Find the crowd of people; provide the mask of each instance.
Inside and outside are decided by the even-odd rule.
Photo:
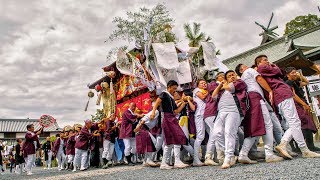
[[[291,159],[301,153],[303,158],[319,158],[320,154],[313,151],[320,151],[314,144],[313,133],[318,132],[311,115],[312,111],[307,101],[303,88],[309,81],[292,67],[288,67],[283,70],[269,62],[266,54],[256,57],[252,68],[240,63],[234,70],[219,72],[211,83],[203,79],[198,80],[196,89],[179,91],[179,84],[171,79],[167,84],[167,89],[157,96],[154,92],[151,93],[152,107],[147,114],[143,114],[137,110],[135,103],[131,103],[123,115],[120,123],[114,114],[97,122],[86,120],[83,127],[77,126],[57,134],[54,142],[48,137],[46,142],[40,145],[38,137],[42,130],[34,131],[34,125],[28,125],[24,142],[18,141],[19,146],[16,147],[16,155],[17,165],[22,166],[25,160],[27,174],[31,175],[37,149],[44,151],[45,169],[51,169],[51,160],[56,157],[59,170],[85,171],[91,166],[107,168],[117,164],[124,164],[132,166],[138,163],[151,167],[160,167],[160,169],[185,168],[191,166],[219,166],[223,169],[229,168],[237,163],[248,164],[253,164],[257,163],[256,159],[263,158],[268,163],[274,163],[285,160]],[[257,147],[261,137],[264,147],[264,152],[259,152]]]

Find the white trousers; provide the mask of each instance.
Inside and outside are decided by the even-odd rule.
[[[290,98],[283,101],[279,104],[278,103],[279,111],[279,112],[284,118],[287,122],[289,127],[285,132],[282,138],[282,140],[287,141],[285,142],[290,142],[292,138],[296,141],[299,147],[299,148],[306,147],[306,145],[303,134],[301,128],[301,122],[298,115],[294,102],[293,98]]]
[[[215,147],[214,130],[213,131],[214,127],[214,123],[216,116],[211,116],[206,118],[205,118],[206,130],[209,135],[209,139],[208,140],[206,150],[207,152],[205,153],[210,154],[212,155],[214,152]]]
[[[164,142],[163,139],[162,134],[158,135],[156,138],[156,142],[155,147],[157,153],[162,147],[164,143],[162,142]]]
[[[125,156],[129,156],[131,154],[129,153],[135,154],[136,152],[136,143],[135,138],[127,138],[123,139],[123,140],[125,147],[125,148],[124,152]]]
[[[238,129],[241,123],[242,118],[241,118],[239,113],[237,112],[222,112],[220,111],[214,124],[214,137],[216,141],[215,145],[217,150],[224,151],[225,153],[225,161],[230,161],[230,160],[232,156],[233,158],[235,149],[237,136]]]
[[[32,172],[32,168],[34,164],[36,159],[36,155],[35,154],[31,154],[27,156],[27,162],[26,160],[27,163],[26,168],[28,173],[31,173]]]
[[[76,169],[76,167],[80,167],[80,170],[86,169],[88,154],[88,150],[84,150],[78,149],[76,147],[75,151],[74,164],[74,169]]]
[[[71,154],[67,155],[68,162],[67,160],[68,163],[72,163],[74,160],[75,155],[72,155]]]
[[[62,150],[59,150],[56,156],[58,165],[58,168],[64,169],[63,168],[66,158],[66,156]]]
[[[270,156],[274,154],[273,151],[273,123],[272,123],[269,111],[264,101],[260,99],[260,103],[262,111],[264,122],[265,126],[266,134],[262,136],[264,144],[265,151],[265,155],[268,156]],[[259,137],[248,137],[246,138],[245,138],[240,154],[246,156],[247,156],[251,148],[257,139],[259,139]]]
[[[49,150],[48,153],[48,160],[46,162],[46,167],[51,168],[52,154],[53,154],[51,150]]]
[[[196,115],[195,117],[196,133],[196,139],[194,143],[194,161],[198,162],[199,161],[200,161],[199,157],[199,153],[201,144],[205,137],[205,124],[203,119],[203,115]]]
[[[110,159],[111,161],[113,156],[114,150],[114,143],[110,142],[110,141],[105,139],[103,142],[103,147],[102,158],[104,158],[108,160],[109,161]]]

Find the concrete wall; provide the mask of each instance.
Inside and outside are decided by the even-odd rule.
[[[25,138],[25,133],[16,133],[16,138]]]

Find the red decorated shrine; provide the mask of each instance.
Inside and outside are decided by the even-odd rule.
[[[150,92],[149,92],[147,87],[143,85],[139,79],[132,76],[125,75],[120,73],[116,66],[116,62],[115,62],[110,65],[102,68],[104,72],[114,71],[116,75],[115,78],[112,79],[106,75],[100,79],[95,82],[88,85],[89,89],[95,89],[95,86],[100,84],[103,82],[107,82],[109,85],[111,80],[112,80],[115,93],[116,97],[116,117],[117,115],[119,121],[121,121],[123,112],[128,109],[128,107],[131,102],[135,102],[137,105],[138,111],[142,112],[143,113],[147,113],[151,109],[151,105]]]

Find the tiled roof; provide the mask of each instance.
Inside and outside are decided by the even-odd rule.
[[[294,34],[288,37],[293,39],[293,43],[296,45],[301,46],[312,47],[316,47],[320,46],[320,25],[318,26],[317,26],[308,30],[304,31],[300,33]]]
[[[254,63],[254,60],[258,55],[263,54],[267,55],[270,62],[274,62],[289,56],[292,53],[296,51],[291,48],[292,45],[304,47],[316,47],[320,46],[320,25],[315,27],[314,27],[305,31],[287,36],[283,36],[273,41],[264,44],[244,52],[224,60],[223,62],[228,68],[233,69],[240,63],[250,66]]]
[[[274,62],[285,57],[291,53],[290,51],[288,52],[289,49],[292,43],[292,42],[283,37],[273,41],[267,43],[263,45],[246,52],[240,54],[236,56],[230,58],[223,61],[224,64],[228,66],[228,68],[233,69],[240,63],[250,66],[254,64],[254,59],[259,55],[263,54],[267,55],[270,62]]]
[[[39,129],[40,127],[40,123],[39,125],[38,119],[0,119],[0,133],[3,132],[26,132],[26,126],[29,124],[34,124],[35,130]],[[44,132],[55,132],[59,131],[60,128],[53,125],[53,126],[46,128],[44,128]]]

